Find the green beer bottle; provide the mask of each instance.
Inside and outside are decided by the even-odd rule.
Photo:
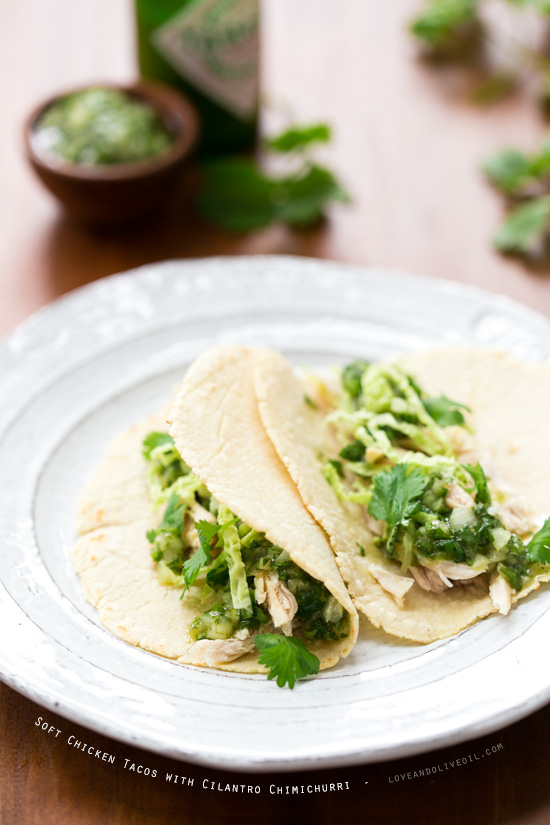
[[[251,147],[256,139],[258,126],[259,64],[259,0],[135,0],[139,66],[142,77],[163,81],[181,89],[194,101],[201,115],[203,132],[199,151],[203,154],[227,153]]]

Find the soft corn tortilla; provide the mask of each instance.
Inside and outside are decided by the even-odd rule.
[[[294,561],[325,584],[350,614],[350,634],[339,642],[307,641],[308,647],[319,657],[321,668],[328,668],[350,652],[357,637],[358,617],[335,564],[327,537],[307,512],[289,476],[274,451],[261,426],[251,382],[252,372],[244,351],[223,350],[199,359],[184,381],[172,414],[172,431],[182,455],[216,497],[257,530],[265,532],[270,540],[288,550]],[[190,599],[180,600],[181,589],[159,584],[145,532],[159,523],[163,508],[153,513],[146,481],[146,462],[142,455],[142,439],[152,430],[167,431],[168,408],[125,431],[111,444],[106,458],[81,495],[77,522],[78,538],[72,558],[81,581],[86,599],[97,609],[102,623],[124,641],[181,663],[207,666],[186,630],[193,619],[211,606],[209,601],[193,604]],[[240,673],[263,673],[267,670],[259,663],[257,650],[215,668]],[[221,466],[215,455],[223,456]],[[226,406],[235,403],[233,411]]]
[[[265,534],[269,541],[285,550],[299,567],[323,583],[349,614],[349,632],[347,637],[337,642],[308,640],[307,645],[320,659],[322,668],[330,667],[351,651],[358,634],[358,616],[335,562],[327,536],[308,512],[289,474],[280,460],[261,423],[254,390],[254,374],[257,361],[262,351],[233,346],[224,346],[208,350],[196,360],[189,370],[178,393],[171,415],[170,432],[182,457],[211,493],[249,526]]]
[[[78,510],[77,527],[79,535],[73,555],[73,562],[82,584],[85,597],[97,610],[102,623],[113,633],[128,643],[185,664],[204,665],[201,657],[194,653],[195,644],[186,632],[190,622],[210,604],[204,603],[199,607],[180,599],[181,589],[161,585],[158,581],[146,534],[147,530],[157,525],[162,515],[162,508],[154,513],[146,481],[146,462],[142,455],[142,439],[152,430],[167,431],[167,409],[132,427],[114,440],[104,461],[81,495]],[[248,653],[236,660],[219,666],[223,670],[247,673],[264,671],[257,663],[257,653]]]
[[[255,385],[262,422],[274,446],[293,479],[308,509],[329,536],[339,569],[357,608],[376,626],[395,636],[425,643],[450,636],[495,611],[489,595],[480,588],[458,586],[439,594],[424,591],[415,583],[399,605],[370,572],[375,564],[395,573],[400,571],[373,544],[362,506],[341,501],[322,475],[318,458],[319,451],[331,454],[328,431],[322,424],[324,415],[304,404],[304,387],[286,360],[279,353],[263,351],[255,373]],[[423,353],[408,358],[404,364],[433,395],[445,394],[470,406],[473,411],[471,421],[476,433],[476,446],[492,455],[501,480],[531,501],[536,512],[546,515],[550,507],[550,476],[546,471],[544,458],[550,456],[550,427],[548,423],[548,407],[550,399],[550,368],[546,365],[525,365],[504,353],[456,350]],[[536,582],[515,597],[515,601],[540,585]]]

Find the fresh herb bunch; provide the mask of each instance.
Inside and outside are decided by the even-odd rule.
[[[471,92],[471,101],[480,106],[490,105],[514,91],[525,79],[536,80],[528,84],[538,89],[539,102],[545,110],[550,107],[550,62],[544,45],[546,41],[526,43],[511,38],[505,27],[500,32],[490,8],[488,16],[484,14],[484,0],[424,0],[424,4],[409,25],[409,29],[428,56],[462,63],[463,68],[468,68],[475,85]],[[512,6],[518,9],[529,9],[538,13],[545,22],[550,15],[550,0],[503,0],[502,6]]]
[[[506,198],[509,208],[506,218],[493,238],[494,245],[500,252],[530,256],[534,254],[543,247],[548,238],[550,227],[550,137],[546,137],[539,151],[532,154],[527,154],[513,148],[502,150],[487,160],[483,167],[486,176],[499,192]]]
[[[264,144],[266,151],[292,157],[296,167],[292,173],[282,176],[268,175],[255,160],[241,156],[225,157],[208,162],[203,166],[204,182],[198,201],[198,210],[205,219],[233,232],[247,232],[259,229],[276,222],[303,227],[313,224],[321,218],[330,204],[337,201],[349,202],[349,195],[329,169],[315,163],[311,156],[311,148],[317,144],[329,142],[332,135],[330,127],[324,123],[303,127],[294,127],[275,137],[266,140]]]
[[[410,24],[410,31],[424,46],[430,49],[444,49],[452,46],[466,36],[471,38],[480,33],[483,27],[480,13],[483,5],[483,0],[425,0],[424,4],[419,12]],[[545,17],[550,16],[550,0],[505,0],[509,5],[533,9]]]

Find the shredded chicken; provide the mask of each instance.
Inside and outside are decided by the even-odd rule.
[[[454,452],[459,456],[472,451],[473,449],[473,440],[471,436],[464,427],[456,425],[452,425],[445,428],[445,433],[449,439]]]
[[[454,581],[470,580],[485,572],[488,566],[474,568],[466,564],[447,561],[443,561],[438,563],[432,567],[438,574],[442,573],[445,577]]]
[[[519,496],[514,496],[504,503],[500,509],[499,514],[505,528],[509,531],[521,536],[531,532],[536,529],[536,525],[533,519],[533,515],[528,502],[523,498]]]
[[[266,603],[268,611],[276,628],[280,627],[285,635],[292,635],[292,621],[298,609],[297,601],[289,589],[278,577],[274,572],[258,574],[255,579],[255,599],[258,604]]]
[[[411,567],[411,571],[420,587],[428,591],[435,592],[441,592],[458,584],[458,585],[472,582],[487,570],[487,566],[474,568],[466,564],[445,561],[441,562],[435,562],[417,567]]]
[[[416,582],[423,590],[430,592],[441,593],[453,585],[448,579],[446,580],[435,571],[423,566],[419,566],[410,568]]]
[[[414,579],[410,577],[401,576],[390,571],[380,565],[373,564],[369,566],[369,571],[385,591],[392,595],[401,607],[404,597],[409,590],[414,584]]]
[[[446,497],[445,502],[450,509],[454,509],[458,507],[471,507],[475,506],[475,501],[461,486],[453,482],[449,487],[449,491]]]
[[[481,573],[481,574],[473,578],[461,580],[453,580],[453,586],[461,588],[467,588],[472,591],[473,591],[481,596],[487,594],[488,590],[488,578],[487,574]]]
[[[254,643],[252,638],[247,638],[243,640],[235,638],[231,638],[226,640],[201,640],[196,643],[193,652],[199,654],[203,664],[209,667],[213,667],[228,662],[233,661],[254,648]]]
[[[512,589],[510,583],[502,576],[495,572],[491,578],[489,586],[489,594],[494,607],[503,615],[507,615],[511,608],[512,602]]]

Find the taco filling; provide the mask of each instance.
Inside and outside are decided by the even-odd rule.
[[[376,364],[358,360],[339,370],[337,383],[330,375],[298,374],[279,353],[263,351],[254,379],[262,422],[278,454],[291,475],[308,510],[329,536],[336,562],[356,607],[376,626],[393,635],[424,643],[450,636],[493,612],[508,613],[513,603],[550,578],[550,521],[547,517],[550,489],[542,458],[550,448],[550,433],[546,418],[550,373],[546,364],[526,365],[505,355],[457,349],[422,353],[403,363]],[[430,394],[422,384],[440,391]]]
[[[383,365],[354,362],[341,371],[342,395],[338,409],[327,417],[327,423],[335,428],[336,437],[342,445],[337,458],[329,459],[324,466],[325,476],[340,498],[359,503],[365,507],[374,545],[399,566],[399,575],[408,574],[423,590],[439,593],[454,586],[482,586],[487,583],[494,607],[504,614],[510,610],[513,595],[530,586],[550,563],[550,519],[546,519],[539,532],[525,502],[502,491],[488,477],[478,460],[474,465],[460,460],[459,454],[467,455],[471,445],[465,415],[470,408],[445,396],[430,397],[420,388],[415,380],[397,365]]]
[[[153,505],[166,504],[160,525],[147,532],[152,558],[156,563],[158,580],[163,585],[183,587],[181,598],[190,601],[197,607],[208,604],[189,625],[189,634],[210,665],[233,660],[254,647],[254,638],[271,630],[292,638],[297,632],[301,638],[337,641],[348,635],[344,608],[322,583],[308,574],[292,561],[288,552],[267,540],[264,534],[251,528],[215,499],[180,457],[173,440],[167,433],[151,432],[143,440],[143,453],[148,463],[147,478]],[[310,653],[314,666],[319,669],[319,659]],[[307,648],[295,637],[296,644]]]

